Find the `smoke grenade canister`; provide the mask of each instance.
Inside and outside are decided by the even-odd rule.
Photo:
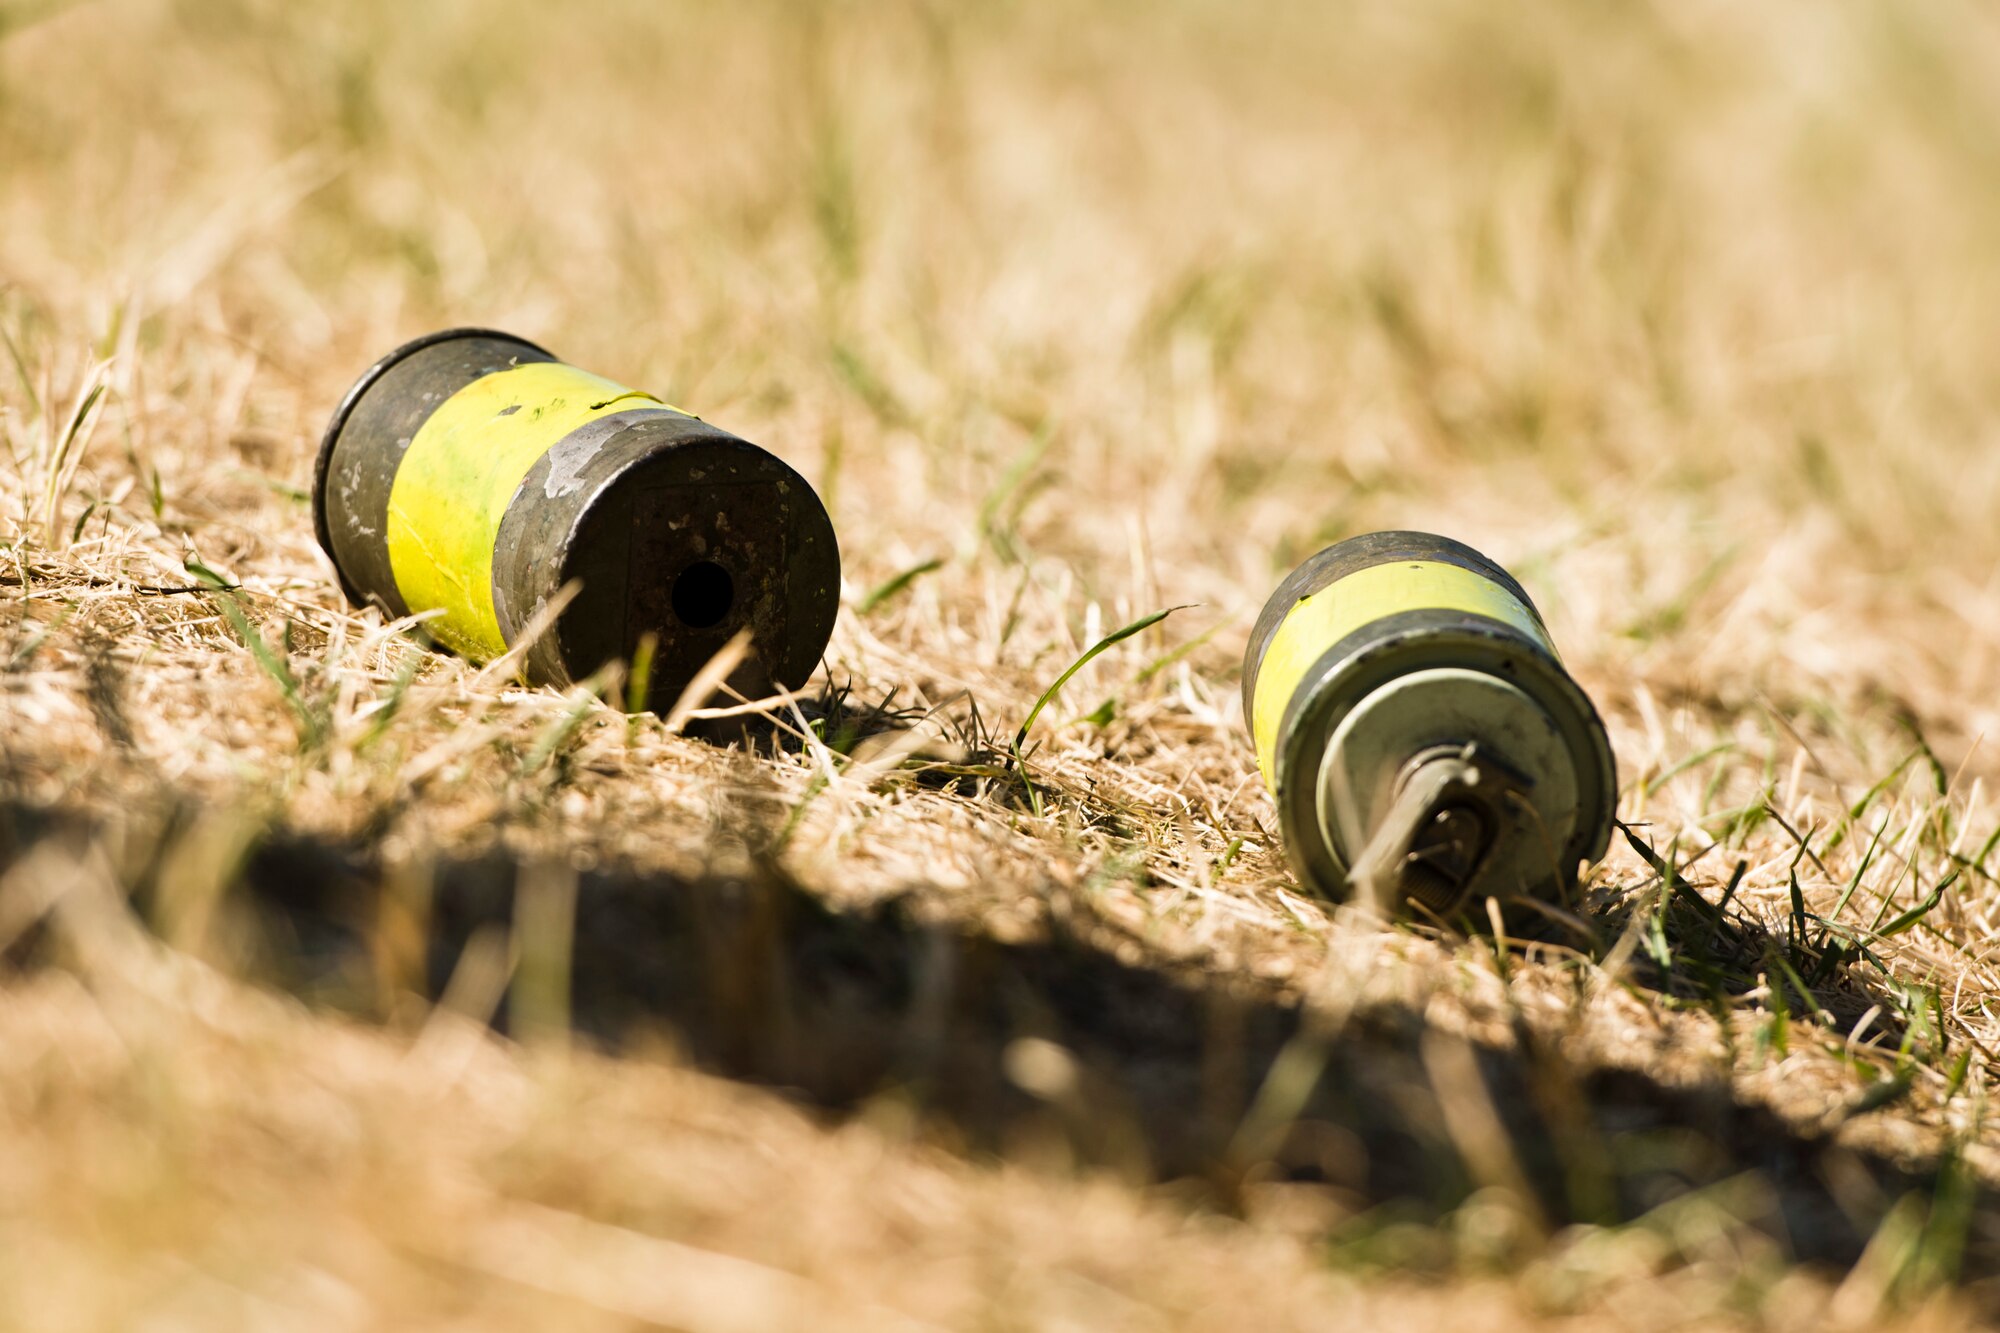
[[[1477,551],[1445,538],[1416,532],[1383,532],[1350,539],[1320,552],[1282,581],[1255,624],[1245,660],[1243,699],[1263,776],[1276,801],[1288,855],[1305,886],[1336,901],[1356,897],[1389,914],[1417,905],[1442,917],[1477,897],[1566,896],[1581,863],[1604,853],[1615,805],[1615,766],[1603,725],[1588,698],[1563,668],[1538,612],[1515,579]]]
[[[351,602],[378,604],[394,617],[430,611],[427,629],[443,645],[476,662],[500,656],[519,642],[539,611],[572,579],[581,590],[525,654],[524,673],[539,684],[574,684],[616,657],[633,661],[645,636],[656,636],[649,700],[669,706],[735,633],[748,627],[753,649],[729,683],[750,697],[805,682],[825,649],[838,607],[839,555],[829,516],[808,482],[771,453],[653,398],[561,362],[526,340],[486,329],[455,329],[414,340],[372,366],[339,404],[322,442],[313,485],[316,532]]]

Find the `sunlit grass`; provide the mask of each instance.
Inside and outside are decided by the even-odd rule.
[[[132,891],[176,855],[170,907],[137,915],[176,947],[42,953],[0,1002],[16,1050],[15,1163],[51,1182],[12,1215],[79,1219],[9,1262],[62,1275],[48,1310],[115,1327],[157,1278],[199,1327],[232,1301],[337,1302],[328,1286],[266,1280],[303,1263],[371,1312],[455,1308],[484,1327],[692,1318],[646,1299],[646,1264],[722,1282],[678,1241],[762,1264],[738,1294],[997,1326],[1289,1325],[1398,1323],[1500,1299],[1530,1315],[1637,1303],[1681,1316],[1863,1323],[1964,1276],[1973,1181],[1995,1180],[1984,1093],[1999,1065],[2000,807],[2000,581],[2000,23],[1975,3],[1668,7],[1401,5],[670,3],[302,6],[273,0],[0,4],[0,798],[79,819],[84,846],[33,851],[1,839],[0,940],[31,939],[69,881]],[[1087,1180],[1089,1125],[1121,1123],[1022,1001],[1023,1059],[1068,1147],[1027,1183],[910,1148],[921,1090],[890,1088],[847,1128],[810,1127],[775,1101],[568,1045],[565,988],[592,961],[565,874],[597,865],[779,876],[842,909],[910,895],[933,920],[998,941],[1066,930],[1121,961],[1245,985],[1337,1015],[1387,1006],[1473,1043],[1543,1042],[1575,1071],[1634,1068],[1864,1152],[1935,1165],[1929,1190],[1856,1204],[1877,1238],[1845,1275],[1803,1273],[1770,1237],[1771,1183],[1746,1176],[1562,1230],[1522,1199],[1454,1046],[1412,1046],[1416,1082],[1455,1102],[1436,1183],[1387,1200],[1284,1177],[1271,1165],[1341,1028],[1331,1017],[1245,1097],[1228,1228]],[[407,335],[470,322],[511,329],[772,448],[820,487],[839,529],[848,586],[825,673],[767,717],[646,698],[644,666],[559,695],[425,651],[420,630],[344,606],[301,505],[324,418],[354,374]],[[1626,827],[1576,915],[1477,939],[1351,922],[1298,893],[1243,734],[1236,665],[1251,618],[1283,571],[1329,540],[1389,525],[1449,532],[1518,572],[1613,733]],[[315,946],[237,925],[232,859],[280,831],[382,850],[403,878],[365,921],[377,1027],[270,1009],[256,960]],[[477,1019],[519,1011],[527,1049],[475,1034],[407,975],[428,946],[421,867],[497,849],[547,869],[454,984]],[[743,1107],[710,1176],[628,1191],[615,1164]],[[493,1294],[522,1235],[560,1244],[513,1308]],[[784,1213],[849,1233],[756,1239],[751,1219]],[[876,1184],[864,1155],[884,1153],[900,1202],[828,1203]],[[404,1104],[406,1082],[474,1125],[463,1138]],[[506,1210],[523,1198],[660,1244]],[[758,1174],[762,1133],[803,1164],[793,1180]],[[96,917],[48,927],[73,942],[122,935]],[[935,1268],[889,1260],[936,1232]],[[733,751],[685,735],[741,725]]]

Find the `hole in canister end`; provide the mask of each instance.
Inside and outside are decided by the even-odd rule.
[[[709,629],[725,619],[733,607],[735,594],[733,579],[727,570],[713,561],[701,560],[688,565],[676,578],[671,591],[670,604],[675,615],[687,628]]]

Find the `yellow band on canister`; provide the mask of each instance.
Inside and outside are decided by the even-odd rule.
[[[1257,757],[1268,788],[1276,794],[1280,728],[1288,705],[1313,665],[1342,639],[1376,620],[1410,611],[1441,610],[1481,615],[1517,628],[1555,656],[1554,646],[1535,613],[1503,585],[1479,573],[1449,563],[1405,560],[1371,566],[1347,575],[1297,603],[1280,624],[1257,668],[1253,710]]]
[[[493,372],[463,387],[439,405],[412,438],[392,483],[387,516],[387,547],[397,588],[411,613],[443,609],[426,624],[435,638],[472,660],[502,656],[507,647],[495,613],[492,583],[494,549],[505,510],[537,460],[570,432],[596,418],[642,406],[666,406],[656,398],[562,363],[538,362]]]

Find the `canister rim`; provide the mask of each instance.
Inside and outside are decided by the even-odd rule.
[[[1287,726],[1273,761],[1275,771],[1291,778],[1307,756],[1322,752],[1348,707],[1320,708],[1319,701],[1349,694],[1357,701],[1398,675],[1441,665],[1491,671],[1520,688],[1549,714],[1570,743],[1578,768],[1578,823],[1571,839],[1579,860],[1598,861],[1606,850],[1618,796],[1616,757],[1593,699],[1553,656],[1501,623],[1476,616],[1458,616],[1454,622],[1397,631],[1371,641],[1364,632],[1332,646],[1312,668],[1286,706]],[[1286,855],[1303,884],[1319,895],[1341,901],[1347,868],[1323,842],[1308,837],[1285,838]],[[1298,782],[1294,776],[1274,793],[1282,823],[1288,802],[1303,801],[1297,816],[1317,820],[1316,781]],[[1513,672],[1501,664],[1510,658],[1517,666]]]
[[[364,600],[351,585],[334,554],[325,496],[333,450],[355,406],[370,388],[393,367],[411,355],[438,344],[461,339],[482,337],[517,343],[553,360],[555,355],[533,342],[516,334],[486,327],[466,326],[436,331],[407,341],[376,361],[356,380],[337,405],[322,436],[315,461],[311,495],[315,538],[333,566],[342,590],[352,604],[360,605]]]

